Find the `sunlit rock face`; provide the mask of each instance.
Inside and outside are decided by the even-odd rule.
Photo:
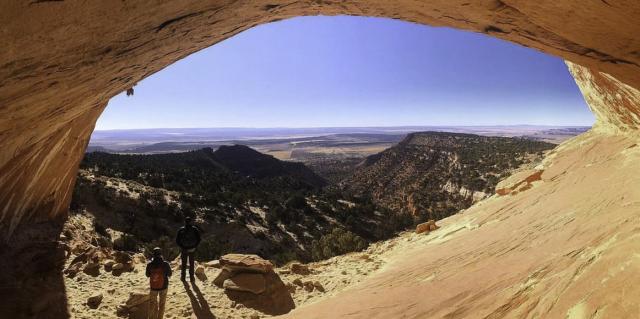
[[[593,71],[581,66],[568,62],[569,69],[581,91],[589,107],[595,115],[597,119],[596,126],[600,129],[605,129],[613,133],[622,133],[635,134],[640,126],[640,91],[607,74]]]
[[[588,102],[601,103],[592,107],[601,121],[620,126],[627,131],[635,128],[637,109],[629,106],[638,100],[612,107],[607,104],[611,99],[594,97],[600,92],[624,88],[627,93],[640,86],[640,3],[633,1],[534,1],[522,0],[458,1],[453,0],[413,1],[194,1],[98,1],[79,4],[66,1],[11,1],[2,4],[0,38],[3,48],[0,52],[0,210],[0,234],[5,238],[21,224],[63,216],[66,211],[77,165],[96,120],[110,98],[181,58],[259,24],[302,15],[330,15],[345,14],[384,17],[437,26],[447,26],[484,33],[550,53],[610,75],[602,75],[581,67],[579,83],[589,83]],[[638,96],[624,93],[625,100]]]

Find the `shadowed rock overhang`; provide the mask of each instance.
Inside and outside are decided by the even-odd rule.
[[[482,33],[543,51],[585,67],[572,66],[580,81],[591,81],[589,85],[581,83],[580,88],[589,87],[588,95],[624,88],[626,101],[613,101],[622,104],[618,107],[600,103],[606,101],[587,99],[600,122],[611,123],[622,131],[636,130],[638,122],[637,89],[640,85],[640,7],[638,1],[539,1],[517,0],[458,1],[454,0],[414,1],[278,1],[106,1],[84,2],[72,1],[13,0],[2,3],[0,41],[3,45],[0,57],[0,232],[4,239],[19,226],[28,222],[49,220],[66,214],[78,165],[96,121],[110,98],[179,59],[259,24],[305,15],[351,15],[385,17],[434,26],[445,26]]]

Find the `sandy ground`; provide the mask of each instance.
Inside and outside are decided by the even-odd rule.
[[[316,290],[309,292],[299,286],[292,295],[297,308],[335,295],[346,288],[362,281],[367,277],[379,271],[384,267],[398,248],[403,250],[426,237],[407,232],[395,239],[372,244],[366,251],[335,257],[321,262],[308,264],[312,272],[308,275],[298,275],[290,273],[287,266],[276,269],[284,283],[291,283],[298,278],[303,281],[319,281],[326,291],[322,292]],[[69,307],[72,318],[116,318],[116,307],[125,303],[131,291],[144,291],[148,285],[148,280],[144,275],[144,265],[140,260],[133,272],[124,273],[118,277],[104,271],[95,277],[79,272],[75,278],[65,278],[66,291],[69,298]],[[248,318],[252,315],[257,315],[262,318],[270,316],[234,303],[224,294],[224,290],[212,284],[212,280],[217,276],[219,269],[205,266],[206,280],[196,279],[195,285],[190,283],[184,284],[179,280],[179,266],[173,261],[174,276],[170,279],[165,318],[183,318],[192,316],[196,318]],[[86,305],[87,298],[98,293],[103,293],[103,301],[97,309],[91,309]],[[90,221],[86,216],[74,216],[76,222],[81,222],[89,225]],[[137,259],[143,258],[140,254]]]

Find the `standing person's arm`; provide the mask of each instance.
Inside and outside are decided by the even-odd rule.
[[[150,264],[149,262],[146,266],[146,272],[145,270],[146,277],[150,277]]]
[[[171,267],[169,263],[165,261],[165,271],[168,277],[170,277],[172,275],[172,271]]]
[[[178,247],[183,248],[181,244],[181,230],[178,230],[175,241]]]
[[[201,240],[200,232],[199,228],[195,228],[197,240],[197,242],[196,246],[200,244]]]

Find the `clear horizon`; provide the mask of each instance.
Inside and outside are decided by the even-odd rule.
[[[595,120],[562,60],[539,52],[480,34],[444,28],[437,28],[388,19],[338,16],[334,17],[301,17],[258,26],[190,56],[138,83],[133,96],[128,97],[123,93],[114,97],[97,123],[96,130],[211,128],[324,128],[357,127],[446,126],[591,126]]]
[[[432,127],[436,128],[455,127],[462,128],[466,127],[470,128],[479,127],[521,127],[525,126],[538,127],[547,127],[551,128],[556,127],[590,127],[593,125],[556,125],[522,124],[505,124],[503,125],[402,125],[380,126],[321,126],[287,127],[206,127],[159,127],[137,128],[127,128],[105,129],[96,129],[93,131],[119,131],[142,130],[161,130],[165,129],[170,130],[178,130],[182,129],[186,130],[209,129],[253,129],[257,130],[266,129],[332,129],[353,128],[356,129],[361,128],[363,129],[368,128],[409,128],[413,127],[418,128],[425,128]]]

